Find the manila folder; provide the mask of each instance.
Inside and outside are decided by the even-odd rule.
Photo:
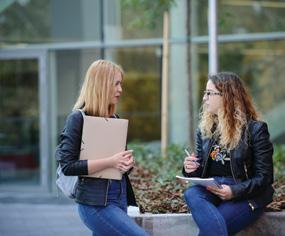
[[[128,126],[128,120],[124,119],[108,118],[89,116],[84,115],[83,117],[84,119],[82,133],[82,139],[80,155],[80,160],[93,160],[110,157],[116,153],[124,151],[126,147],[126,143]],[[87,176],[87,177],[91,177],[109,179],[115,179],[120,180],[122,177],[122,175],[118,169],[112,168],[108,168],[103,170]]]

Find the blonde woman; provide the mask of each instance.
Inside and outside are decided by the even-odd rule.
[[[210,187],[194,186],[185,191],[184,195],[186,202],[199,229],[199,235],[209,235],[213,236],[232,235],[240,231],[256,220],[262,213],[266,205],[272,201],[273,189],[271,185],[273,181],[273,167],[272,160],[273,148],[269,138],[269,134],[267,124],[259,120],[258,115],[249,94],[246,90],[241,80],[235,73],[223,72],[214,75],[210,75],[207,84],[203,99],[203,105],[199,127],[196,138],[196,155],[192,154],[186,157],[184,161],[183,174],[189,177],[213,177],[218,183],[220,187]]]
[[[84,111],[86,115],[104,117],[115,118],[116,107],[122,94],[122,84],[124,73],[121,67],[109,61],[103,60],[98,60],[91,64],[87,71],[83,85],[79,96],[70,115],[67,118],[64,130],[61,135],[60,142],[57,148],[56,157],[62,166],[62,170],[65,175],[79,176],[75,200],[78,204],[79,215],[84,223],[93,233],[93,235],[111,236],[116,235],[147,235],[145,231],[136,224],[127,214],[127,205],[136,205],[135,199],[127,173],[134,166],[134,159],[131,151],[124,151],[104,159],[94,160],[79,160],[81,141],[83,118],[81,113],[78,109]],[[113,180],[82,177],[110,167],[116,168],[124,174],[122,180]]]

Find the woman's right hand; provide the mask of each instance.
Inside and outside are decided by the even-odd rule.
[[[121,173],[125,173],[126,172],[131,168],[134,166],[133,150],[128,150],[126,151],[122,151],[124,152],[117,153],[110,158],[111,159],[111,163],[112,167],[118,169]]]
[[[184,160],[184,169],[186,173],[190,173],[196,171],[197,169],[200,165],[198,162],[198,158],[196,157],[194,153],[193,152],[190,156],[186,156]]]

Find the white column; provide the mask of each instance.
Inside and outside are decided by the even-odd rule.
[[[215,0],[208,0],[209,9],[208,10],[208,22],[209,42],[208,46],[209,54],[209,73],[212,74],[217,73],[218,71],[218,59],[217,40],[217,1]]]
[[[185,144],[189,144],[189,116],[188,112],[189,106],[189,97],[190,95],[188,89],[187,61],[187,43],[181,44],[170,44],[169,71],[169,143]],[[179,39],[184,39],[186,36],[186,1],[182,0],[177,0],[175,6],[171,8],[170,15],[170,25],[171,30],[170,33],[171,34],[170,38]]]
[[[169,74],[169,12],[165,11],[164,13],[163,24],[163,57],[162,64],[163,62],[162,69],[162,96],[161,117],[161,152],[163,156],[165,156],[165,152],[168,144],[168,123],[169,125],[168,118],[168,113],[169,97],[168,99],[169,90],[168,92],[169,86],[169,80],[168,82]]]

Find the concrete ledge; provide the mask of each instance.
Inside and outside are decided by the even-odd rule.
[[[198,229],[191,215],[192,214],[130,214],[131,217],[152,236],[196,236],[198,233]],[[251,226],[236,235],[239,236],[250,236],[254,235],[263,236],[275,236],[285,235],[285,212],[266,212],[258,221]]]
[[[239,236],[250,236],[254,235],[263,236],[278,236],[285,235],[285,211],[281,211],[283,212],[267,212],[262,215],[258,221],[253,224],[249,227],[238,234],[236,235]]]

